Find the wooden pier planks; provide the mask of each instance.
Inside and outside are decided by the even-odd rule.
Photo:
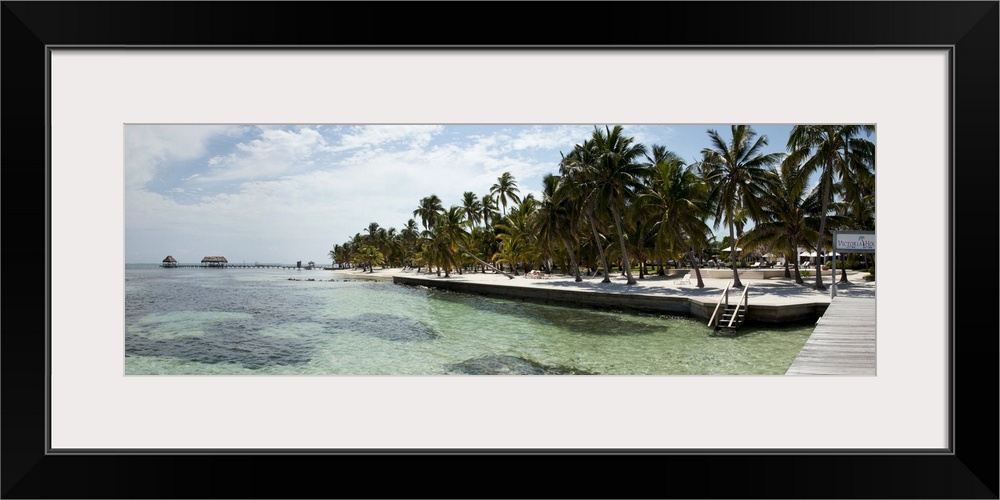
[[[817,323],[814,331],[795,360],[787,371],[786,375],[851,375],[872,376],[876,375],[876,315],[875,300],[871,298],[854,298],[838,297],[833,299],[826,311]]]

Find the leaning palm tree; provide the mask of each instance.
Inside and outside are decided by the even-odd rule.
[[[642,179],[648,175],[648,165],[640,161],[646,154],[645,146],[624,135],[622,126],[616,125],[613,129],[606,126],[603,132],[596,126],[591,139],[593,143],[595,161],[583,172],[582,188],[587,198],[592,198],[597,205],[610,211],[612,216],[619,239],[622,261],[629,285],[638,283],[631,273],[631,266],[625,240],[625,229],[623,225],[623,215],[626,211],[626,206],[638,190],[642,188]]]
[[[590,227],[604,272],[602,283],[610,283],[610,270],[604,250],[603,235],[598,228],[596,198],[587,196],[582,182],[596,160],[594,153],[593,140],[588,140],[578,144],[567,154],[562,154],[560,169],[562,180],[558,189],[560,196],[569,201],[576,210],[577,217],[580,224],[586,223]]]
[[[498,179],[498,181],[490,188],[490,195],[501,203],[503,210],[503,215],[506,216],[506,208],[508,200],[512,201],[516,203],[520,203],[519,190],[516,182],[513,176],[508,172],[504,172]]]
[[[554,184],[552,193],[550,195],[554,219],[555,232],[563,244],[570,260],[570,266],[576,282],[582,282],[579,266],[578,253],[582,250],[578,237],[581,227],[582,219],[579,215],[583,211],[579,198],[573,196],[573,190],[566,187],[565,177],[552,175]]]
[[[488,229],[482,226],[472,227],[468,241],[468,248],[472,251],[471,255],[474,260],[480,264],[483,273],[487,271],[488,264],[485,264],[486,260],[491,258],[498,250],[495,232],[492,228]]]
[[[466,227],[463,207],[453,206],[438,217],[433,234],[432,240],[440,258],[450,265],[456,261],[455,254],[459,251],[463,252],[474,259],[482,265],[496,270],[495,267],[479,258],[475,252],[469,250],[468,245],[469,234]],[[506,272],[499,271],[511,278],[514,278]],[[448,273],[446,267],[446,278]]]
[[[867,175],[874,167],[874,145],[869,141],[858,136],[864,133],[870,136],[874,131],[874,125],[798,125],[792,128],[787,144],[788,149],[797,162],[802,162],[802,167],[810,173],[820,171],[819,185],[822,190],[820,224],[816,247],[825,248],[827,219],[834,185],[838,180],[849,185],[845,188],[852,193],[855,188],[851,186]],[[816,280],[813,288],[817,290],[825,290],[822,280],[821,259],[816,260]]]
[[[710,187],[709,204],[713,207],[717,228],[721,221],[729,226],[730,240],[736,242],[735,226],[740,206],[754,218],[761,212],[759,201],[773,177],[768,167],[780,162],[784,154],[780,153],[763,154],[761,151],[768,143],[766,136],[757,137],[757,133],[748,125],[731,125],[731,141],[727,142],[714,130],[707,131],[713,147],[702,149],[703,159],[700,166],[703,178]],[[732,264],[734,287],[743,288],[734,258]]]

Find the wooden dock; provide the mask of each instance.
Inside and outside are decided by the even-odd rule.
[[[267,264],[234,264],[220,265],[192,264],[176,264],[178,265],[166,266],[160,266],[166,268],[200,268],[223,269],[296,269],[309,270],[320,269],[317,267],[312,268],[302,267],[300,268],[293,265]]]
[[[795,360],[787,371],[785,375],[835,375],[876,376],[876,315],[875,298],[857,298],[835,297],[819,321],[814,331]]]

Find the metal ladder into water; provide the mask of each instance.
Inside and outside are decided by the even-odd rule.
[[[748,307],[748,298],[749,284],[746,284],[742,293],[738,301],[734,304],[729,304],[729,291],[733,284],[731,280],[727,285],[716,306],[712,316],[708,322],[708,326],[713,328],[714,332],[725,329],[738,333],[745,320]]]

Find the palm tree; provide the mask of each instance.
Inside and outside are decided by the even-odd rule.
[[[570,260],[569,267],[572,271],[576,281],[582,281],[573,248],[569,243],[568,227],[571,217],[569,213],[567,199],[559,196],[559,188],[561,177],[553,174],[548,174],[543,179],[543,195],[542,200],[539,204],[534,221],[534,231],[542,248],[545,257],[550,258],[554,253],[553,247],[563,242]]]
[[[492,258],[498,251],[496,236],[492,228],[488,229],[482,226],[472,227],[468,240],[469,244],[468,247],[471,251],[472,258],[480,263],[483,273],[485,273],[488,266],[485,261]]]
[[[566,249],[570,262],[570,266],[576,282],[581,282],[582,278],[580,273],[578,258],[579,242],[578,238],[582,219],[580,215],[583,211],[578,197],[573,196],[574,190],[566,186],[568,181],[565,176],[558,176],[552,175],[543,180],[546,187],[544,193],[550,200],[552,215],[554,219],[554,230]],[[548,192],[548,182],[554,182],[552,193]]]
[[[597,226],[596,197],[588,197],[583,187],[583,181],[595,161],[593,140],[586,140],[581,144],[577,144],[569,154],[562,154],[562,159],[560,163],[560,171],[563,181],[560,186],[560,195],[580,210],[576,212],[582,223],[584,220],[590,227],[603,268],[604,276],[602,283],[610,283],[610,270],[604,250],[602,235]]]
[[[372,245],[376,245],[378,237],[378,232],[380,228],[379,224],[375,222],[371,222],[368,227],[363,230],[368,233],[365,238],[366,244]]]
[[[589,198],[593,198],[598,206],[609,209],[612,214],[619,240],[623,264],[629,285],[638,283],[631,273],[631,266],[626,246],[623,219],[627,204],[642,186],[641,180],[648,175],[648,164],[638,161],[645,156],[646,150],[643,144],[634,142],[634,138],[626,137],[621,126],[617,125],[612,129],[606,126],[603,133],[597,126],[592,136],[595,160],[584,172],[582,182],[584,191]]]
[[[495,200],[489,195],[484,195],[481,199],[482,210],[481,217],[484,226],[491,228],[497,217],[498,212]]]
[[[762,154],[761,151],[768,143],[766,136],[757,137],[757,133],[748,125],[732,125],[731,130],[732,138],[730,142],[724,141],[717,131],[711,129],[707,131],[713,147],[702,149],[703,159],[700,166],[703,178],[710,185],[709,203],[713,208],[717,228],[721,220],[728,224],[731,241],[736,241],[735,225],[740,207],[746,209],[751,216],[755,217],[762,211],[758,200],[766,191],[768,183],[772,182],[773,177],[769,167],[779,162],[784,156],[780,153]],[[743,287],[738,274],[735,257],[732,261],[734,287],[739,288]]]
[[[450,277],[450,270],[453,266],[458,267],[457,253],[459,248],[463,248],[468,234],[465,229],[465,216],[463,207],[454,206],[439,215],[432,231],[433,235],[432,245],[438,250],[440,263],[444,265],[445,271],[445,277]]]
[[[707,186],[701,182],[696,171],[696,165],[686,166],[682,160],[675,155],[670,156],[663,155],[649,159],[655,161],[649,189],[639,197],[639,203],[643,211],[653,216],[658,253],[669,258],[679,258],[684,254],[689,254],[694,266],[698,287],[703,289],[704,285],[698,264],[697,253],[698,249],[708,246],[707,236],[712,230],[704,221],[707,214],[706,203],[708,192]]]
[[[463,195],[463,208],[465,215],[467,221],[473,226],[479,223],[482,219],[483,206],[477,197],[473,192],[465,192]]]
[[[456,262],[455,255],[460,250],[474,259],[482,265],[495,269],[492,265],[479,258],[476,253],[468,249],[468,242],[469,234],[466,229],[464,217],[464,209],[455,205],[439,216],[433,232],[433,244],[440,251],[440,256],[447,265]],[[513,279],[511,274],[500,272]],[[446,277],[448,277],[448,271],[446,266]]]
[[[416,223],[414,219],[409,219],[401,231],[400,234],[401,239],[406,262],[405,266],[412,266],[417,250],[417,244],[419,233]]]
[[[500,248],[500,254],[507,257],[504,261],[510,263],[513,268],[519,264],[523,265],[526,271],[535,266],[543,253],[539,248],[538,241],[538,236],[535,230],[535,219],[538,203],[530,193],[524,198],[520,204],[512,208],[509,214],[504,218],[503,223],[495,226],[497,238],[501,243]]]
[[[400,236],[394,226],[387,229],[384,228],[380,229],[379,236],[384,246],[383,252],[386,256],[386,261],[390,267],[394,267],[398,265],[402,247]]]
[[[498,182],[493,185],[490,190],[491,196],[500,202],[503,208],[503,215],[506,216],[506,208],[508,200],[519,203],[521,198],[516,194],[520,192],[513,176],[509,172],[505,172],[498,178]]]
[[[638,279],[642,280],[648,275],[647,264],[656,251],[655,221],[651,219],[636,201],[626,206],[628,211],[625,216],[628,223],[624,224],[626,231],[626,242],[630,258],[634,256],[639,272]]]
[[[375,246],[366,244],[359,247],[356,253],[356,257],[359,259],[362,266],[362,272],[367,268],[369,272],[373,272],[373,265],[381,265],[384,261],[384,255]]]
[[[645,180],[647,190],[652,189],[657,177],[657,165],[676,162],[681,164],[684,162],[674,152],[667,150],[665,146],[654,144],[651,148],[650,154],[646,155],[647,160],[651,166],[650,173],[651,177]],[[665,255],[659,246],[660,242],[656,242],[658,246],[654,250],[657,256],[657,261],[658,267],[657,274],[661,276],[665,276],[664,263],[669,267],[669,259],[664,259]]]
[[[798,248],[804,244],[808,247],[818,234],[820,207],[819,191],[815,189],[807,193],[808,172],[800,168],[794,157],[787,157],[774,172],[777,182],[770,184],[761,201],[762,212],[754,228],[745,234],[742,243],[744,247],[765,246],[778,249],[784,253],[787,270],[788,257],[795,255]],[[795,283],[803,284],[797,261],[794,266]]]
[[[334,263],[342,266],[342,265],[350,262],[351,258],[350,249],[347,244],[343,245],[335,244],[329,255]]]
[[[420,200],[418,208],[412,212],[415,217],[419,216],[425,229],[432,229],[438,215],[444,212],[440,198],[433,194]]]
[[[851,229],[858,230],[875,230],[875,191],[874,176],[868,176],[868,178],[854,184],[856,193],[845,193],[843,187],[845,183],[841,183],[841,188],[838,193],[842,197],[841,201],[834,203],[834,212],[848,221],[846,225]],[[846,273],[846,266],[841,266],[842,271],[840,283],[849,283]],[[865,260],[867,265],[868,253],[864,253]]]
[[[820,224],[816,247],[825,248],[827,219],[835,182],[840,181],[848,185],[845,189],[850,193],[856,189],[852,186],[874,168],[874,144],[858,136],[863,132],[870,136],[874,131],[874,125],[798,125],[793,127],[786,146],[797,163],[801,161],[804,169],[809,173],[820,171],[819,185],[822,190]],[[813,288],[817,290],[825,290],[822,280],[821,261],[817,258],[816,267],[816,280]]]

